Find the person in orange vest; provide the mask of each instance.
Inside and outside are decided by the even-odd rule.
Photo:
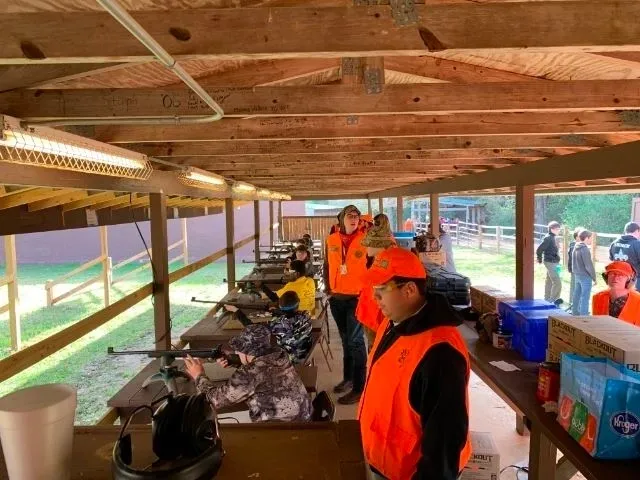
[[[367,248],[367,268],[371,268],[377,255],[381,255],[391,247],[396,245],[391,229],[388,217],[384,214],[379,214],[374,217],[374,225],[367,233],[361,244]],[[373,286],[366,283],[360,295],[356,312],[356,317],[363,326],[368,348],[371,351],[377,330],[383,319],[383,316],[377,303],[373,296]]]
[[[637,273],[629,263],[622,261],[614,261],[606,266],[603,276],[609,288],[593,296],[592,301],[592,309],[593,315],[609,315],[620,319],[632,324],[640,327],[640,294],[635,289]]]
[[[416,229],[415,228],[414,222],[412,218],[407,218],[404,223],[404,229],[402,229],[406,232],[412,232]]]
[[[360,221],[360,211],[353,205],[348,205],[340,213],[340,230],[327,237],[325,264],[323,271],[325,288],[329,296],[329,305],[341,338],[343,350],[343,379],[334,389],[334,393],[346,393],[337,400],[339,404],[353,404],[358,402],[364,387],[366,372],[366,350],[362,325],[356,320],[355,313],[366,269],[366,248],[361,244],[365,234],[358,229]]]
[[[358,413],[365,456],[376,479],[394,480],[456,480],[470,458],[468,385],[470,373],[469,355],[466,344],[457,328],[462,321],[442,295],[426,293],[426,273],[419,259],[409,251],[394,247],[377,257],[366,279],[375,285],[374,294],[386,319],[378,330],[373,349],[368,362],[369,374]]]

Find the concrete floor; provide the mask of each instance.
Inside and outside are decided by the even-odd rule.
[[[470,382],[471,430],[481,432],[491,432],[496,443],[501,456],[501,468],[516,464],[525,466],[528,462],[529,439],[528,435],[520,436],[515,429],[515,412],[506,404],[476,375],[472,374]],[[336,395],[332,393],[333,386],[342,381],[342,349],[339,336],[334,322],[330,317],[330,345],[334,358],[330,362],[331,372],[319,348],[316,350],[315,357],[316,364],[319,368],[318,385],[318,391],[326,390],[335,401]],[[343,406],[336,403],[336,419],[355,419],[357,411],[357,406]],[[515,469],[508,469],[500,478],[504,480],[516,480]],[[521,472],[518,480],[526,480],[527,475]],[[577,475],[574,480],[582,479],[582,475]]]

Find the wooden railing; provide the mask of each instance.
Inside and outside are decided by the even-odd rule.
[[[100,237],[101,255],[98,257],[83,264],[77,268],[54,280],[50,280],[45,283],[45,288],[47,299],[47,306],[52,306],[61,301],[83,290],[96,282],[102,281],[103,285],[104,299],[104,304],[106,308],[110,302],[110,289],[111,273],[112,269],[111,264],[111,259],[108,254],[107,226],[100,226]],[[54,287],[98,264],[102,264],[102,271],[79,285],[57,296],[54,293]]]
[[[9,325],[11,341],[11,349],[15,351],[21,349],[21,335],[19,309],[18,304],[19,304],[17,274],[17,263],[15,243],[15,236],[11,235],[4,238],[5,254],[5,275],[0,278],[0,287],[7,286],[7,303],[4,305],[0,304],[0,315],[9,312]]]

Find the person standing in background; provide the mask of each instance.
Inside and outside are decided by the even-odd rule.
[[[415,226],[414,222],[412,218],[407,218],[404,223],[403,231],[408,232],[414,232],[415,228]]]
[[[456,269],[453,256],[453,242],[451,237],[441,224],[439,226],[439,241],[441,246],[441,250],[445,253],[445,264],[444,266],[446,270],[455,273]],[[432,232],[431,228],[431,224],[428,224],[428,230],[430,234]]]
[[[625,225],[625,234],[618,238],[611,244],[609,252],[609,259],[612,261],[624,261],[630,264],[636,272],[640,271],[640,225],[634,222],[630,222]],[[640,280],[636,280],[636,289],[640,291]]]
[[[573,272],[572,261],[572,256],[577,240],[579,232],[585,228],[581,227],[577,227],[573,233],[573,239],[570,243],[568,247],[567,256],[567,269],[571,276],[570,284],[569,301],[570,305],[574,304],[573,303],[573,297],[575,285],[575,276]]]
[[[558,222],[553,221],[548,224],[548,234],[544,237],[543,242],[537,247],[536,254],[538,263],[542,264],[543,262],[547,272],[545,283],[545,290],[544,299],[552,303],[556,302],[560,298],[561,294],[562,285],[560,277],[560,257],[556,239],[561,227]]]
[[[356,320],[355,314],[366,271],[366,248],[361,244],[365,234],[359,230],[360,222],[360,211],[353,205],[348,205],[339,214],[340,224],[339,230],[327,237],[325,264],[323,273],[331,311],[339,331],[343,348],[343,379],[334,389],[334,393],[347,393],[336,400],[341,404],[353,404],[359,401],[364,387],[366,372],[366,349],[362,324]]]
[[[377,330],[383,319],[381,311],[373,295],[373,285],[368,284],[365,280],[362,291],[360,295],[356,312],[356,317],[363,326],[367,342],[368,350],[371,351]],[[367,248],[367,268],[371,269],[375,259],[391,247],[395,246],[395,242],[388,217],[384,214],[379,214],[374,217],[374,225],[367,233],[361,244]]]
[[[596,274],[592,259],[590,246],[592,243],[592,233],[587,230],[581,230],[578,235],[578,240],[572,253],[572,263],[573,275],[575,275],[575,283],[573,295],[572,314],[577,315],[584,316],[588,315],[589,310],[592,286],[596,284]]]
[[[621,261],[615,261],[606,266],[603,276],[608,286],[608,289],[598,293],[592,298],[593,309],[593,315],[609,315],[632,324],[640,327],[640,294],[635,289],[635,283],[637,279],[637,273],[629,263]]]

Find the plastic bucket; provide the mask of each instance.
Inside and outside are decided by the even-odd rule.
[[[0,399],[0,436],[9,478],[13,480],[54,480],[70,478],[73,440],[73,432],[77,395],[77,391],[73,386],[62,384],[47,384],[19,390]]]

